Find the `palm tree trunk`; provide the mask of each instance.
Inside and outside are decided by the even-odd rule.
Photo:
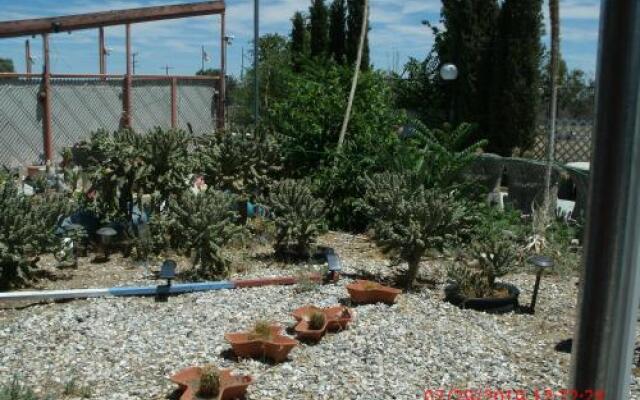
[[[344,140],[348,126],[356,90],[358,80],[362,61],[362,57],[365,39],[368,27],[368,0],[364,0],[363,20],[360,34],[358,50],[354,74],[351,89],[343,122],[337,146],[337,152],[340,153]]]
[[[559,32],[560,28],[559,13],[559,0],[549,0],[549,5],[551,28],[551,36],[550,73],[550,90],[551,96],[550,103],[549,126],[549,135],[547,149],[547,169],[545,179],[545,200],[544,209],[545,215],[549,212],[550,198],[550,193],[552,164],[554,160],[556,129],[558,86],[559,63],[560,53],[560,36]]]

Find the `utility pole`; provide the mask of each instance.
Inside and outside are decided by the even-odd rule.
[[[99,70],[101,75],[105,75],[106,73],[106,53],[107,53],[105,45],[105,39],[104,28],[100,26],[99,31]]]
[[[259,120],[259,73],[258,69],[259,59],[259,0],[254,0],[254,66],[254,122],[257,127]]]
[[[137,58],[139,56],[139,52],[134,52],[132,55],[132,74],[135,75],[136,73],[136,67],[138,63]]]
[[[241,81],[243,80],[244,76],[244,57],[245,59],[244,47],[242,47],[241,50],[242,57],[241,62]]]
[[[32,71],[32,60],[30,46],[30,41],[27,39],[25,43],[25,59],[26,73],[31,75]]]
[[[170,69],[174,69],[175,68],[168,65],[166,65],[163,67],[160,68],[165,70],[165,74],[168,76],[169,75],[169,71]]]

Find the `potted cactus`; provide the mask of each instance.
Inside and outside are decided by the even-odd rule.
[[[298,344],[298,341],[282,335],[282,327],[265,321],[259,321],[251,331],[225,334],[225,339],[230,343],[235,354],[241,358],[267,358],[272,360],[277,363],[282,362],[286,360],[290,351]]]
[[[496,279],[505,275],[513,269],[517,253],[514,245],[510,239],[505,237],[503,233],[485,232],[478,242],[474,243],[471,250],[474,260],[473,265],[454,264],[448,271],[449,279],[453,282],[445,288],[445,299],[450,302],[461,307],[494,313],[501,313],[513,311],[518,305],[519,290],[513,285],[496,281]]]
[[[181,370],[170,378],[171,381],[177,384],[184,390],[179,400],[209,399],[222,400],[233,400],[245,397],[246,389],[253,381],[252,376],[238,376],[232,375],[230,370],[218,370],[214,365],[209,365],[202,367],[191,367]]]
[[[316,341],[320,340],[328,330],[333,332],[346,329],[348,323],[352,321],[353,317],[353,313],[349,308],[340,305],[324,308],[317,307],[312,305],[308,305],[297,309],[292,313],[297,322],[294,329],[298,338],[307,340]]]
[[[368,304],[382,302],[388,304],[393,304],[396,298],[402,291],[398,289],[382,285],[376,282],[364,280],[358,280],[354,283],[347,285],[347,289],[351,299],[354,303],[361,304]]]

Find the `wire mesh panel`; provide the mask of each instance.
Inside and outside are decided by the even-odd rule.
[[[37,164],[43,158],[43,115],[38,95],[40,91],[41,80],[37,78],[2,78],[0,82],[0,165],[11,167],[23,165]]]
[[[177,108],[178,114],[177,123],[177,127],[188,131],[190,126],[194,134],[201,134],[213,132],[216,128],[216,115],[217,93],[216,89],[217,81],[214,80],[178,79],[177,100]]]
[[[100,129],[104,129],[112,132],[117,130],[121,121],[122,108],[123,80],[116,78],[93,78],[85,79],[51,78],[51,88],[52,126],[54,146],[57,155],[66,147],[70,147],[79,142],[89,138],[91,133]]]
[[[556,127],[555,160],[562,163],[585,161],[590,161],[591,153],[591,141],[593,129],[593,121],[585,119],[558,119]],[[532,158],[543,160],[546,159],[546,151],[548,140],[548,124],[541,124],[539,127],[539,134],[536,138],[534,145],[530,152]]]
[[[136,132],[145,133],[157,127],[165,128],[166,129],[171,127],[171,81],[166,79],[138,80],[134,78],[132,88],[132,127]]]

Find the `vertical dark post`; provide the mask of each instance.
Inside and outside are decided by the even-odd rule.
[[[259,0],[254,0],[254,67],[254,122],[257,126],[259,119],[259,75],[258,71],[259,57]]]
[[[25,61],[26,73],[30,75],[31,73],[32,75],[32,61],[31,56],[30,41],[27,39],[25,42]]]
[[[225,15],[224,11],[221,15],[221,38],[220,61],[220,81],[219,86],[218,121],[217,125],[219,130],[223,130],[225,126],[226,91],[226,49],[227,43],[226,36]]]
[[[132,63],[131,40],[131,28],[130,24],[126,24],[126,73],[124,81],[123,98],[123,119],[122,124],[124,128],[131,128],[132,124]]]
[[[174,130],[177,126],[177,79],[178,78],[174,77],[171,80],[171,126]]]
[[[104,28],[100,26],[99,31],[99,70],[101,75],[105,75],[106,73],[106,54],[105,41]]]
[[[43,43],[43,65],[42,90],[40,94],[42,103],[43,117],[43,149],[46,163],[49,164],[53,161],[53,149],[52,126],[51,103],[51,85],[50,81],[51,77],[49,50],[49,37],[46,33],[42,35]]]
[[[597,107],[591,171],[591,180],[585,246],[585,267],[582,274],[582,283],[573,351],[570,388],[578,390],[602,390],[607,399],[623,400],[628,398],[639,301],[640,257],[640,159],[640,1],[605,0],[602,2],[597,87]]]

